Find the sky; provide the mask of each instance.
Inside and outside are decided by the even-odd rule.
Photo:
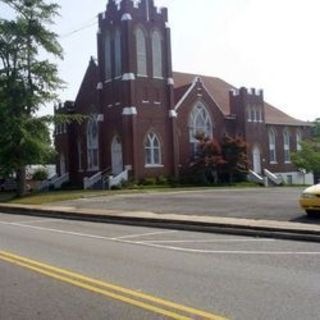
[[[244,86],[264,89],[265,100],[293,117],[311,121],[320,116],[320,102],[318,98],[320,82],[320,43],[319,39],[320,21],[319,17],[320,7],[320,0],[154,0],[158,6],[166,6],[169,10],[169,22],[172,33],[173,70],[219,77],[237,87]],[[60,36],[60,42],[64,49],[64,61],[58,61],[60,76],[67,82],[67,86],[60,94],[61,100],[74,100],[89,62],[90,56],[96,56],[97,13],[104,11],[108,0],[59,0],[61,17],[56,19],[54,29]],[[52,113],[52,106],[48,106],[40,113]],[[0,10],[6,10],[0,6]]]

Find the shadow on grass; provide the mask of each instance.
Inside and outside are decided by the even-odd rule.
[[[10,201],[14,199],[16,195],[15,193],[7,192],[0,192],[0,203],[2,202],[6,202]]]

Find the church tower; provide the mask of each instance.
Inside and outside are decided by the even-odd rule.
[[[97,87],[100,98],[100,107],[104,116],[104,125],[101,134],[104,145],[100,145],[100,162],[104,168],[111,167],[114,174],[118,174],[125,169],[129,170],[133,178],[165,176],[174,174],[177,168],[174,135],[176,116],[174,111],[172,67],[171,58],[171,43],[167,9],[155,7],[153,0],[143,0],[139,1],[125,0],[120,1],[109,0],[106,11],[99,15],[98,48],[99,82]]]

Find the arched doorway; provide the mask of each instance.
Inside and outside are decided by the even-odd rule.
[[[253,149],[252,153],[253,163],[253,171],[259,174],[261,174],[262,170],[261,169],[261,154],[260,150],[258,146],[255,146]]]
[[[122,146],[120,138],[117,136],[116,135],[113,139],[111,147],[111,151],[112,167],[112,173],[113,175],[117,175],[123,171],[123,163],[122,150]]]

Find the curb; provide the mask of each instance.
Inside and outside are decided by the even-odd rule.
[[[308,230],[296,228],[287,228],[252,225],[247,225],[231,223],[217,222],[194,221],[190,219],[178,219],[166,218],[162,216],[146,217],[140,217],[127,215],[123,215],[94,213],[79,212],[71,210],[66,211],[62,210],[19,206],[13,205],[0,205],[1,212],[11,214],[24,215],[55,218],[70,220],[87,221],[105,223],[140,226],[181,230],[203,232],[212,233],[227,234],[280,239],[291,240],[316,242],[320,242],[320,230]]]

